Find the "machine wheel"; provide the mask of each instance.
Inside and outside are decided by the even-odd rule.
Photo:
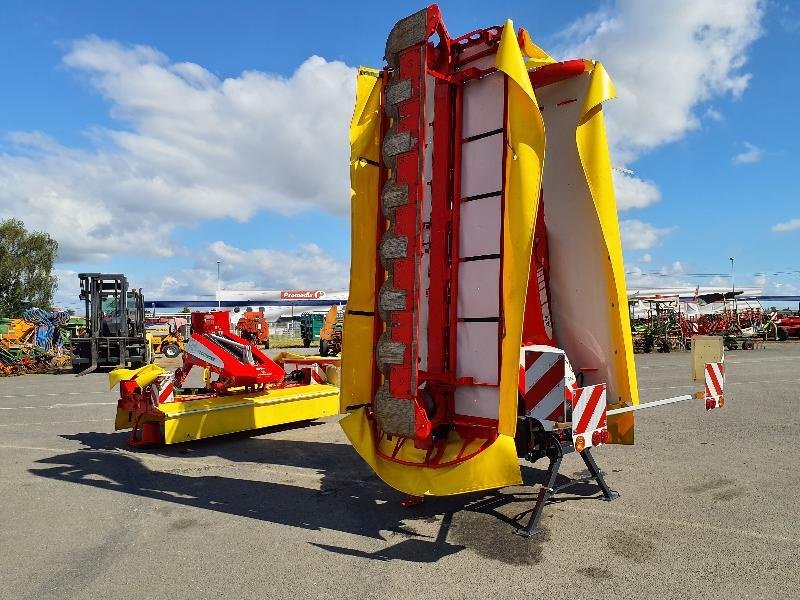
[[[268,338],[264,343],[264,347],[265,349],[269,349],[270,347],[270,342]]]
[[[743,340],[741,346],[743,351],[744,350],[753,350],[755,346],[754,342],[751,340]]]
[[[305,348],[309,348],[311,344],[311,339],[307,338],[303,338],[303,345]]]
[[[86,365],[80,364],[72,364],[72,373],[77,374],[78,374],[83,371],[86,367]]]
[[[179,346],[175,344],[167,344],[163,349],[163,353],[166,358],[174,358],[178,356],[182,352]]]
[[[781,327],[777,329],[777,338],[781,341],[785,341],[787,340],[789,336],[788,332],[785,328]]]
[[[320,356],[327,357],[329,354],[329,341],[327,340],[321,340],[320,343]]]

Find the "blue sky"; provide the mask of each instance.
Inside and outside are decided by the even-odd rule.
[[[213,293],[219,259],[226,287],[303,288],[346,288],[349,244],[346,129],[352,104],[352,69],[361,64],[380,67],[385,37],[396,20],[422,7],[417,3],[378,4],[365,11],[360,3],[304,2],[301,9],[289,3],[237,2],[106,2],[31,2],[8,5],[0,14],[0,68],[6,77],[0,102],[0,218],[16,216],[34,228],[47,230],[62,244],[60,303],[68,304],[79,270],[123,271],[151,297],[189,297]],[[643,8],[644,2],[440,2],[449,31],[455,36],[511,18],[559,58],[591,57],[604,61],[620,93],[608,113],[614,164],[633,170],[635,177],[621,177],[619,196],[631,286],[728,284],[724,277],[698,277],[694,273],[729,273],[729,256],[736,257],[737,284],[756,284],[771,293],[800,293],[800,217],[794,158],[800,152],[794,108],[800,87],[791,70],[800,44],[800,6],[788,2],[664,0]]]

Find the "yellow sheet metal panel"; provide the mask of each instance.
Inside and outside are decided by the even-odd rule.
[[[634,426],[635,420],[633,411],[607,416],[607,429],[609,433],[609,444],[633,445],[635,440],[634,431]],[[612,410],[622,408],[626,405],[620,404],[607,404],[607,410]]]
[[[338,388],[326,385],[311,385],[254,394],[238,394],[227,397],[164,404],[159,407],[165,414],[164,429],[165,444],[170,444],[260,428],[336,415],[339,407]]]
[[[513,437],[501,435],[487,448],[468,461],[452,466],[438,468],[409,466],[384,460],[377,454],[373,436],[373,430],[362,408],[346,416],[340,423],[348,438],[361,457],[368,463],[382,480],[394,488],[411,495],[451,495],[521,484],[521,475]],[[415,459],[405,453],[421,452],[409,444],[403,446],[397,457],[403,460]]]
[[[130,429],[133,425],[132,416],[132,412],[119,409],[117,409],[115,420],[115,430],[119,430]]]
[[[516,429],[518,401],[519,359],[535,217],[537,211],[545,150],[545,133],[542,119],[519,44],[510,19],[505,25],[496,57],[496,67],[507,75],[508,81],[508,112],[507,123],[509,148],[506,159],[506,187],[503,248],[503,322],[504,336],[502,344],[500,388],[499,433],[513,437]]]
[[[225,396],[212,396],[162,404],[157,408],[169,418],[171,418],[200,411],[219,411],[243,405],[270,405],[333,394],[338,394],[338,389],[334,386],[322,384],[305,385],[271,389],[266,391],[233,393]]]
[[[621,403],[639,404],[639,400],[634,359],[620,232],[613,186],[611,167],[601,103],[615,96],[614,85],[600,62],[594,64],[587,96],[582,111],[576,134],[576,141],[580,158],[595,206],[604,238],[609,264],[608,286],[610,299],[608,312],[613,342],[614,361],[616,378],[614,385]]]
[[[343,340],[340,411],[345,412],[348,406],[364,404],[372,399],[372,374],[374,366],[375,283],[376,277],[375,249],[377,245],[378,217],[380,142],[380,100],[382,86],[378,71],[361,67],[357,79],[356,103],[350,130],[351,155],[350,160],[351,192],[351,261],[349,297],[343,325]]]
[[[152,382],[160,375],[166,373],[164,369],[157,365],[153,364],[149,364],[137,369],[131,369],[121,368],[112,370],[109,374],[109,389],[112,389],[122,381],[134,380],[135,379],[139,387],[143,389]]]

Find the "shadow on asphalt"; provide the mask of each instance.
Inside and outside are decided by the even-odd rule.
[[[328,529],[375,539],[401,540],[375,553],[316,543],[312,544],[330,552],[376,560],[401,560],[430,563],[467,548],[505,562],[519,562],[517,554],[506,560],[502,554],[507,543],[525,544],[525,557],[538,556],[541,544],[550,538],[547,534],[529,540],[512,535],[514,530],[526,522],[537,494],[529,490],[495,491],[432,499],[412,508],[400,507],[402,494],[385,485],[347,444],[254,438],[265,429],[157,449],[146,453],[164,459],[213,456],[234,462],[258,463],[315,470],[321,477],[320,490],[293,484],[291,471],[283,475],[287,482],[277,483],[205,474],[209,469],[207,464],[192,465],[183,462],[168,471],[152,470],[132,454],[117,451],[125,447],[126,433],[86,433],[62,436],[83,443],[84,449],[39,460],[41,467],[29,470],[33,475],[162,501],[311,530]],[[579,484],[571,488],[570,499],[594,499],[598,495],[596,486]],[[442,519],[436,538],[415,532],[414,521],[436,522]],[[527,486],[537,485],[544,475],[543,469],[522,466],[523,478]],[[294,428],[284,426],[267,430],[271,432]],[[513,509],[522,505],[526,508],[515,515]],[[473,547],[472,539],[485,547]],[[452,532],[454,516],[459,521]],[[495,540],[486,546],[487,538]]]

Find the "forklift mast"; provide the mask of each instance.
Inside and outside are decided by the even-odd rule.
[[[81,273],[79,277],[81,290],[80,297],[85,303],[86,321],[90,335],[101,337],[134,337],[143,335],[144,327],[144,307],[143,296],[140,290],[129,290],[127,278],[121,274]]]
[[[129,362],[133,365],[140,365],[146,362],[144,319],[144,301],[141,290],[130,289],[127,278],[123,274],[79,273],[80,289],[79,298],[84,301],[87,331],[84,337],[75,340],[77,344],[73,352],[73,368],[84,373],[92,372],[99,364],[124,366]]]

